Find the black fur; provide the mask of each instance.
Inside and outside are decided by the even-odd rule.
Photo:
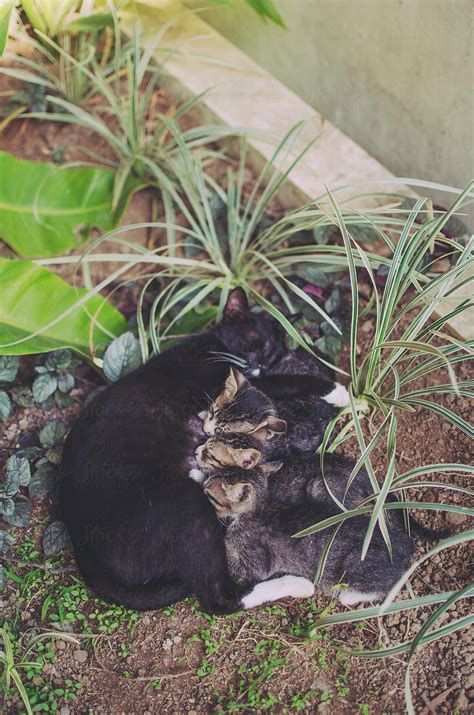
[[[156,609],[192,594],[197,596],[206,610],[218,613],[231,611],[240,607],[241,591],[230,577],[226,561],[222,528],[202,490],[188,476],[196,446],[205,439],[198,415],[221,390],[229,371],[229,363],[213,360],[216,353],[235,353],[250,364],[263,364],[285,352],[284,334],[275,321],[263,315],[250,314],[247,305],[242,315],[227,314],[221,324],[206,334],[185,340],[152,360],[132,374],[107,387],[88,404],[71,430],[65,442],[62,465],[61,502],[63,517],[70,533],[79,569],[92,590],[104,599],[141,610]]]

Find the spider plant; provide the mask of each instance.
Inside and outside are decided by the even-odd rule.
[[[277,195],[291,170],[304,155],[310,145],[294,151],[303,125],[293,127],[275,149],[274,154],[261,171],[247,197],[245,183],[247,159],[246,141],[242,139],[238,166],[228,168],[224,189],[206,170],[209,154],[192,149],[173,120],[163,119],[176,150],[164,157],[165,167],[144,156],[142,161],[161,188],[165,212],[165,221],[135,225],[163,231],[164,244],[152,250],[126,242],[126,232],[133,227],[123,227],[103,236],[91,245],[80,261],[84,264],[114,260],[126,264],[91,291],[103,290],[114,280],[126,276],[127,280],[144,279],[145,285],[138,306],[138,327],[144,361],[153,352],[159,352],[173,336],[177,325],[196,307],[208,300],[218,306],[218,318],[232,287],[242,286],[257,303],[271,313],[284,327],[297,343],[312,350],[284,314],[297,312],[296,299],[309,308],[317,319],[324,321],[338,334],[341,328],[311,295],[303,290],[293,278],[301,267],[314,265],[328,273],[344,270],[347,260],[343,246],[318,245],[314,240],[311,246],[292,245],[300,231],[333,223],[325,207],[311,203],[270,224],[265,218],[269,205]],[[162,289],[153,301],[149,321],[145,320],[142,309],[145,295],[156,278],[161,281]],[[106,241],[130,248],[129,252],[108,254],[100,251]],[[264,280],[281,302],[283,310],[262,294],[259,288]],[[357,210],[344,209],[345,221],[351,226],[365,220]],[[368,253],[375,265],[390,263],[388,259]],[[380,209],[372,209],[374,220],[388,221]],[[48,264],[75,261],[73,257],[50,260]]]
[[[46,93],[62,98],[74,104],[82,104],[90,98],[95,88],[83,68],[91,69],[91,61],[94,56],[102,68],[106,77],[111,74],[113,67],[109,62],[113,41],[113,34],[109,27],[112,15],[97,14],[92,16],[82,17],[69,24],[61,24],[54,42],[50,36],[54,33],[48,32],[40,22],[34,29],[35,36],[30,35],[23,27],[18,28],[17,39],[21,51],[7,53],[6,59],[16,66],[0,67],[0,72],[6,75],[39,87]],[[36,111],[27,104],[22,110]]]
[[[472,426],[458,415],[432,398],[440,394],[473,397],[473,381],[457,382],[454,371],[455,364],[473,359],[473,342],[460,340],[450,334],[447,325],[449,320],[472,308],[471,299],[456,299],[456,292],[473,282],[472,272],[474,240],[470,240],[466,245],[443,236],[441,230],[448,220],[472,195],[472,183],[459,196],[448,211],[428,218],[421,226],[415,223],[428,199],[419,199],[408,213],[401,229],[398,241],[394,243],[379,221],[372,224],[392,252],[384,288],[379,296],[372,258],[354,239],[339,206],[331,195],[332,219],[341,228],[351,281],[350,374],[348,420],[330,446],[330,439],[336,420],[329,425],[321,448],[321,464],[324,469],[324,454],[352,436],[356,437],[360,451],[360,457],[350,476],[348,487],[363,466],[368,470],[376,499],[362,553],[364,558],[377,522],[390,546],[385,524],[384,509],[387,496],[397,482],[395,459],[398,411],[416,412],[420,408],[432,411],[469,436],[473,435]],[[358,334],[364,314],[359,312],[358,278],[361,264],[373,287],[372,303],[375,326],[370,345],[359,359],[357,354]],[[435,242],[441,242],[456,258],[448,270],[438,274],[430,272],[436,259],[423,260],[431,255]],[[383,486],[379,487],[371,460],[372,451],[381,440],[385,440],[387,471]],[[413,388],[412,383],[436,371],[446,371],[446,382],[439,385]],[[364,418],[377,427],[371,441],[366,441],[362,427]],[[436,311],[450,302],[451,306],[441,317],[437,317]],[[344,504],[335,499],[344,513]]]
[[[168,156],[177,153],[177,143],[175,137],[170,138],[164,117],[156,108],[159,98],[158,82],[161,66],[153,61],[155,50],[173,21],[162,26],[146,49],[141,50],[139,26],[135,25],[131,41],[123,41],[116,12],[111,4],[110,8],[113,25],[113,48],[106,44],[107,61],[99,60],[92,45],[85,44],[85,57],[79,57],[41,33],[37,32],[46,48],[41,51],[51,60],[56,55],[65,69],[55,82],[52,77],[37,76],[36,81],[52,91],[45,98],[55,111],[26,113],[22,116],[75,124],[95,133],[107,142],[115,157],[115,161],[109,161],[93,152],[88,152],[95,163],[110,165],[117,169],[114,188],[113,207],[117,207],[128,179],[132,176],[145,183],[153,183],[155,177],[148,165],[148,159],[166,168]],[[191,148],[202,146],[235,132],[222,127],[198,126],[181,133],[181,139]],[[171,110],[175,123],[192,108],[202,97],[196,97]],[[77,86],[83,89],[78,94],[83,101],[93,97],[95,106],[80,105],[79,96],[74,96],[74,91],[66,91],[66,78],[73,78]],[[9,68],[4,71],[18,78],[34,82],[34,73]],[[33,70],[32,60],[22,60]]]

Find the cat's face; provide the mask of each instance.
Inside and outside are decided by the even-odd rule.
[[[286,431],[286,423],[275,416],[275,410],[272,402],[264,393],[253,387],[244,376],[231,366],[229,374],[222,391],[212,403],[209,409],[200,413],[199,417],[203,420],[203,430],[207,436],[216,436],[230,433],[235,434],[250,434],[259,442]]]
[[[222,518],[252,512],[261,504],[266,497],[268,478],[282,467],[282,462],[259,465],[256,469],[246,471],[235,467],[222,470],[208,479],[204,486],[205,493],[214,507],[218,516]]]
[[[216,328],[216,333],[227,347],[228,352],[244,359],[247,363],[249,374],[255,376],[268,370],[281,359],[287,351],[285,340],[285,334],[279,323],[270,316],[263,313],[251,313],[245,293],[241,288],[237,288],[230,292],[225,308],[223,320]]]
[[[213,473],[225,467],[236,466],[246,470],[254,468],[261,460],[262,454],[258,447],[258,443],[245,435],[237,434],[230,434],[219,437],[211,437],[203,444],[196,449],[194,454],[199,468],[207,473]]]

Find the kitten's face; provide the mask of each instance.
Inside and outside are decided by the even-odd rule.
[[[211,437],[204,444],[199,446],[195,451],[195,458],[200,469],[209,473],[213,473],[224,467],[236,466],[246,470],[251,469],[257,465],[261,459],[262,455],[258,448],[258,443],[244,435],[236,434],[230,434],[219,437]]]
[[[253,511],[255,507],[255,490],[253,484],[247,481],[241,481],[233,483],[229,483],[224,479],[211,479],[204,489],[206,495],[215,509],[218,517],[223,518]]]
[[[271,368],[286,352],[285,334],[279,323],[268,315],[251,313],[246,296],[242,289],[236,288],[230,293],[225,307],[223,321],[216,327],[216,333],[225,344],[229,352],[246,360],[250,375],[257,375]]]
[[[261,465],[255,469],[247,471],[237,468],[229,468],[219,471],[216,475],[209,478],[204,486],[204,491],[214,507],[218,516],[223,517],[233,516],[254,511],[266,498],[268,477],[281,469],[282,463],[270,463]]]
[[[205,434],[209,436],[228,434],[251,434],[258,441],[262,442],[278,434],[283,434],[286,430],[286,423],[275,416],[275,409],[270,399],[260,391],[250,385],[244,376],[231,366],[227,380],[222,391],[213,402],[208,410],[200,413]]]

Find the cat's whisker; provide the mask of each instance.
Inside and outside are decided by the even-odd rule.
[[[225,362],[230,362],[243,369],[246,369],[248,366],[247,361],[244,359],[231,353],[216,351],[211,351],[211,355],[215,356],[209,359],[210,361]]]

